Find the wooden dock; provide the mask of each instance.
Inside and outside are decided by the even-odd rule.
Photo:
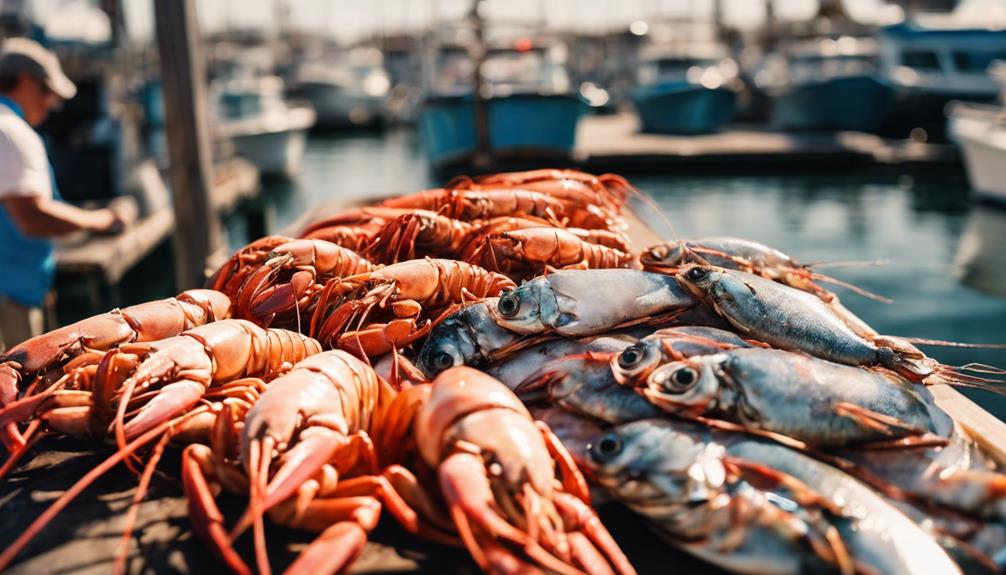
[[[56,272],[63,276],[82,277],[87,284],[92,307],[99,309],[120,305],[117,285],[128,271],[132,269],[173,233],[175,226],[175,215],[167,201],[167,189],[153,165],[139,167],[138,185],[142,188],[141,195],[146,198],[148,213],[120,234],[108,236],[98,235],[80,236],[56,243]],[[219,163],[214,172],[213,191],[213,207],[218,216],[233,212],[241,203],[256,197],[260,191],[258,170],[242,158]]]
[[[720,133],[694,136],[680,136],[640,133],[637,118],[632,114],[623,113],[609,116],[589,116],[582,119],[577,134],[573,163],[590,172],[614,171],[618,172],[707,170],[719,167],[758,171],[832,169],[861,166],[959,167],[959,158],[954,146],[887,140],[868,134],[849,132],[827,133],[788,133],[772,131],[766,127],[735,125]]]

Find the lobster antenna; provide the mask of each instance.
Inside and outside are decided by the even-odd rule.
[[[872,300],[888,304],[893,303],[892,299],[874,293],[847,282],[827,275],[816,273],[811,273],[811,278],[815,280],[839,286],[849,290],[856,294]]]
[[[28,451],[40,440],[49,434],[44,430],[36,433],[36,431],[41,425],[41,420],[36,419],[30,422],[24,434],[25,443],[19,448],[10,452],[8,458],[0,468],[0,482],[15,468],[17,464]],[[16,425],[12,421],[10,425]]]
[[[819,269],[833,267],[874,267],[885,266],[891,263],[886,259],[879,259],[875,260],[861,260],[829,261],[815,262],[803,264],[804,267]]]
[[[140,503],[145,499],[152,476],[172,436],[171,431],[164,434],[155,446],[144,469],[126,517],[120,546],[116,552],[113,570],[113,575],[122,575],[126,574],[129,547],[135,522],[139,512]]]
[[[948,341],[944,340],[920,338],[900,337],[898,338],[913,344],[920,345],[943,347],[951,347],[975,349],[1006,349],[1006,344],[1000,343],[969,343]],[[992,368],[997,370],[1000,368]],[[976,364],[968,364],[971,365],[978,365]]]
[[[643,205],[652,209],[653,213],[655,213],[659,222],[665,225],[670,234],[671,239],[678,241],[680,238],[673,223],[664,213],[657,202],[650,195],[631,185],[627,188],[630,190],[630,196],[633,197]],[[638,213],[633,210],[637,217]],[[659,234],[662,236],[665,234]]]
[[[137,450],[170,429],[174,425],[184,420],[203,413],[206,409],[201,407],[174,420],[164,422],[145,433],[123,448],[117,451],[82,477],[34,520],[12,544],[0,554],[0,571],[6,569],[17,555],[26,547],[28,543],[70,503],[97,479],[113,467],[131,455]]]

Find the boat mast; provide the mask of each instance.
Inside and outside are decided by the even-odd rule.
[[[482,70],[486,55],[486,51],[484,35],[484,21],[481,8],[486,0],[473,0],[469,18],[472,26],[474,39],[467,49],[474,62],[473,87],[474,122],[476,145],[472,164],[477,168],[483,168],[489,165],[491,161],[490,130],[489,117],[489,103],[486,98]]]

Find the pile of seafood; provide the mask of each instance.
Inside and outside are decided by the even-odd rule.
[[[115,452],[63,494],[0,554],[0,571],[14,563],[28,543],[93,482],[114,466],[124,465],[136,475],[138,487],[127,517],[117,570],[124,571],[139,507],[167,448],[181,448],[181,473],[192,529],[220,563],[236,573],[270,572],[267,536],[277,525],[319,534],[286,570],[292,573],[335,573],[350,567],[384,512],[414,536],[464,548],[484,572],[634,573],[633,566],[594,509],[599,502],[625,506],[667,543],[723,569],[740,573],[997,573],[1006,565],[1006,474],[959,423],[938,407],[928,386],[942,384],[1000,390],[1002,370],[979,364],[944,366],[916,346],[951,343],[880,334],[843,306],[828,284],[870,295],[757,242],[728,237],[666,241],[635,252],[626,234],[630,203],[649,199],[620,177],[565,170],[539,170],[452,180],[447,186],[347,210],[304,227],[299,238],[268,236],[241,249],[209,279],[207,288],[98,315],[25,342],[0,357],[0,435],[7,452],[0,478],[7,476],[47,436],[68,434],[115,446]],[[241,496],[247,507],[241,515],[226,517],[216,503],[221,490]],[[253,557],[234,548],[240,537],[253,538]]]

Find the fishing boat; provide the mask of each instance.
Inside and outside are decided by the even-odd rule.
[[[642,131],[654,133],[677,134],[701,134],[715,132],[732,119],[736,111],[739,84],[737,63],[729,56],[726,46],[717,43],[679,45],[678,47],[654,45],[643,49],[637,74],[637,86],[631,93],[631,99],[639,117]]]
[[[1004,87],[1000,105],[994,105],[960,102],[953,102],[948,108],[948,135],[960,147],[971,188],[979,197],[1006,204],[1006,62],[997,66],[991,71],[991,75],[999,80]]]
[[[496,162],[518,162],[532,159],[536,162],[568,160],[574,146],[577,123],[587,107],[582,97],[572,89],[565,66],[565,49],[561,43],[537,36],[535,41],[525,37],[488,45],[481,68],[482,80],[480,95],[487,108],[488,152]],[[432,47],[425,67],[425,96],[421,108],[419,122],[422,141],[434,170],[441,171],[470,164],[477,154],[476,100],[473,88],[476,65],[467,46],[446,44]]]
[[[771,97],[771,117],[773,125],[779,129],[791,131],[808,130],[846,130],[866,132],[876,132],[881,128],[889,112],[892,96],[892,89],[877,76],[877,43],[871,38],[841,36],[836,38],[820,37],[792,43],[773,56],[756,77],[757,84]]]
[[[314,110],[308,105],[289,104],[283,98],[283,81],[277,76],[247,76],[228,80],[214,87],[217,92],[217,110],[220,120],[217,134],[219,138],[231,141],[236,153],[252,162],[263,175],[287,177],[296,175],[299,171],[306,143],[306,131],[314,125],[316,118]]]
[[[305,60],[298,66],[287,93],[290,97],[310,102],[317,115],[317,128],[333,129],[374,126],[382,122],[391,84],[388,72],[384,69],[382,52],[374,48],[356,48],[330,61],[322,58]]]
[[[991,29],[975,27],[964,27],[954,18],[944,17],[909,22],[883,28],[878,35],[882,76],[894,88],[894,104],[884,132],[898,136],[907,136],[914,130],[914,137],[932,140],[944,140],[946,121],[945,110],[947,103],[953,100],[977,102],[993,102],[1000,89],[999,84],[988,73],[988,68],[997,60],[1006,60],[1006,29]]]

